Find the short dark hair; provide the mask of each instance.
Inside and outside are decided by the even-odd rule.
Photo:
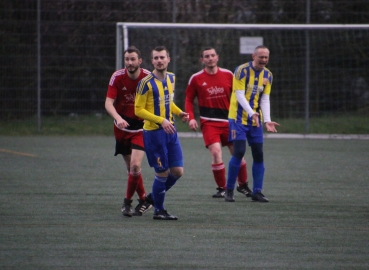
[[[168,57],[170,56],[169,53],[168,49],[164,46],[159,46],[155,47],[152,51],[152,52],[155,51],[159,52],[162,51],[166,51]],[[151,57],[152,59],[153,55],[151,52]]]
[[[124,52],[123,55],[124,57],[125,53],[133,53],[133,52],[137,54],[139,59],[143,57],[141,57],[141,53],[140,51],[137,47],[133,46],[128,47]]]
[[[200,57],[203,58],[203,55],[204,51],[211,50],[213,49],[214,50],[216,54],[218,54],[215,48],[210,46],[206,46],[208,47],[205,47],[201,50]]]
[[[256,48],[255,46],[254,53],[259,49],[268,49],[269,51],[268,47],[267,47],[263,45],[258,45]]]

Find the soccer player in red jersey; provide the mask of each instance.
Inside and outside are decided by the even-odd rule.
[[[232,143],[228,142],[228,113],[232,89],[233,73],[226,69],[218,67],[218,63],[219,57],[215,49],[211,47],[205,47],[201,53],[200,60],[204,66],[204,69],[192,75],[188,83],[186,90],[185,110],[189,113],[189,129],[196,131],[198,128],[198,124],[195,118],[194,111],[194,100],[197,98],[199,109],[201,129],[205,145],[209,149],[211,156],[212,170],[217,187],[217,193],[213,195],[213,198],[224,198],[224,194],[226,189],[226,171],[222,157],[222,147],[227,146],[232,154],[233,152],[233,147]],[[238,177],[238,185],[237,190],[250,198],[252,191],[248,188],[246,162],[243,158]]]
[[[146,194],[141,173],[141,164],[144,156],[143,129],[143,120],[136,116],[134,112],[134,105],[137,85],[141,79],[151,73],[149,71],[140,67],[142,60],[140,51],[135,47],[131,45],[124,53],[124,60],[125,68],[114,72],[110,80],[106,97],[105,107],[107,111],[114,119],[114,133],[116,142],[115,151],[115,156],[121,154],[125,163],[128,175],[128,181],[126,191],[126,195],[123,202],[122,210],[122,214],[127,217],[140,216],[153,206],[147,201]],[[139,203],[133,212],[132,207],[132,198],[137,191]]]

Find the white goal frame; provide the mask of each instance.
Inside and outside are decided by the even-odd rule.
[[[116,70],[122,68],[123,52],[125,50],[129,47],[129,41],[128,28],[175,28],[179,29],[184,28],[190,29],[191,28],[198,28],[207,29],[211,28],[216,29],[239,29],[243,30],[258,29],[269,29],[290,30],[303,29],[301,30],[321,29],[369,29],[369,24],[216,24],[194,23],[163,23],[121,22],[117,22],[116,27]]]

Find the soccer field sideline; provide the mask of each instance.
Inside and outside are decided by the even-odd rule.
[[[264,134],[264,138],[281,139],[340,139],[349,140],[353,139],[358,140],[369,140],[369,134],[297,134],[277,133],[266,133],[268,134]],[[201,138],[203,137],[201,132],[178,132],[179,137],[188,138]]]

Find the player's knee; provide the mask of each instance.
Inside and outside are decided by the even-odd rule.
[[[138,165],[135,164],[131,165],[130,170],[130,171],[132,174],[136,174],[140,173],[141,169],[142,168]]]
[[[176,177],[179,178],[183,175],[184,170],[183,167],[172,167],[174,168],[170,168],[170,174],[171,174]]]
[[[243,157],[246,151],[246,141],[242,140],[235,140],[233,143],[233,156],[236,158],[241,160]]]
[[[264,161],[263,158],[263,144],[259,143],[255,144],[251,144],[252,155],[253,157],[254,162],[256,162],[260,163]]]
[[[222,151],[221,147],[219,143],[214,143],[216,144],[209,145],[208,148],[213,159],[221,159],[222,155]]]

